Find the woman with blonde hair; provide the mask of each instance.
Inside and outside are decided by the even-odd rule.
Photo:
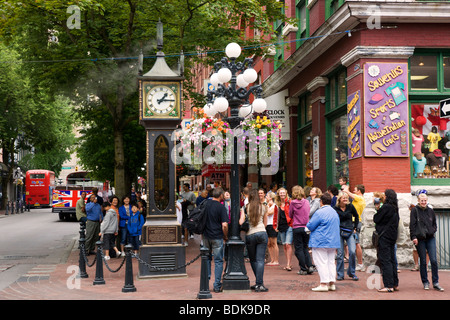
[[[352,279],[356,281],[360,279],[355,275],[356,261],[356,246],[354,234],[358,227],[359,217],[355,207],[350,203],[348,194],[344,192],[340,192],[337,197],[336,204],[334,208],[339,216],[340,224],[340,247],[337,252],[336,266],[337,272],[337,280],[344,280],[344,244],[347,243],[347,245],[349,256],[349,263],[347,271],[347,275]]]
[[[320,197],[322,196],[322,192],[320,188],[316,187],[312,187],[310,191],[310,198],[309,203],[310,201],[310,210],[309,217],[310,219],[315,212],[315,211],[320,208]]]
[[[292,222],[293,222],[289,216],[289,212],[290,200],[288,196],[286,188],[281,188],[277,190],[277,195],[275,201],[277,208],[277,222],[278,220],[277,230],[280,234],[281,239],[286,257],[287,261],[287,265],[283,270],[292,271],[291,261],[292,259],[292,247],[293,237]]]
[[[309,216],[310,208],[308,200],[306,200],[303,188],[297,185],[292,188],[292,199],[289,210],[289,216],[293,222],[293,239],[295,255],[298,260],[300,269],[298,273],[300,275],[312,274],[314,269],[313,268],[311,259],[308,247],[309,235],[306,233],[305,228],[309,220]]]

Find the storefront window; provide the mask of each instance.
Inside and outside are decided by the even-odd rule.
[[[411,124],[412,130],[412,154],[413,158],[412,162],[415,178],[433,179],[440,178],[449,178],[449,167],[448,158],[450,146],[450,119],[446,118],[440,118],[439,111],[439,103],[433,104],[411,104],[411,116],[413,120]]]
[[[335,119],[331,121],[332,147],[332,172],[333,178],[332,183],[337,183],[339,178],[343,176],[348,177],[349,172],[348,169],[348,137],[347,130],[348,124],[346,114],[340,117]]]
[[[411,90],[437,90],[438,86],[437,85],[438,76],[437,78],[437,55],[413,55],[410,60],[410,68]]]
[[[308,133],[303,135],[302,138],[302,150],[301,148],[302,156],[302,162],[304,169],[303,186],[313,186],[313,162],[312,155],[313,151],[312,140],[312,133],[310,132]]]
[[[450,56],[445,56],[443,57],[444,83],[444,88],[446,89],[450,89]]]

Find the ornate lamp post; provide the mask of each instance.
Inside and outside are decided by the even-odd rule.
[[[225,119],[229,124],[231,129],[235,129],[246,116],[253,111],[260,113],[266,110],[267,105],[264,99],[261,98],[262,94],[262,89],[261,85],[248,86],[257,80],[257,73],[253,68],[253,59],[247,58],[242,62],[236,62],[241,52],[241,47],[235,43],[229,43],[226,48],[226,53],[227,57],[222,58],[220,62],[215,63],[214,68],[216,72],[211,76],[210,80],[215,89],[208,92],[207,97],[207,103],[204,109],[207,115],[212,116],[219,112],[224,112],[230,109],[230,116]],[[240,189],[237,144],[237,137],[233,137],[234,154],[231,166],[231,219],[230,236],[227,243],[228,255],[228,259],[223,279],[223,290],[249,290],[249,281],[246,271],[244,261],[244,243],[240,236],[240,228],[239,224],[240,210]],[[249,97],[253,94],[255,98],[251,106],[249,104]]]

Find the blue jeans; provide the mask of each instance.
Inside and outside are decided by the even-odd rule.
[[[213,258],[214,260],[215,269],[214,270],[215,280],[213,285],[214,289],[219,290],[223,284],[221,282],[223,270],[224,244],[223,239],[211,239],[203,238],[203,243],[206,248],[208,248],[210,253],[208,259],[208,278],[211,279],[211,262]]]
[[[337,278],[342,279],[344,278],[344,240],[346,240],[348,248],[349,256],[349,263],[347,271],[348,276],[352,277],[355,276],[356,258],[356,246],[355,235],[353,232],[348,238],[340,237],[340,247],[337,251],[337,265],[336,263]]]
[[[250,261],[251,267],[256,279],[256,286],[260,286],[263,285],[263,280],[265,260],[265,254],[267,246],[268,241],[268,237],[267,232],[257,232],[253,234],[246,235],[246,244]]]
[[[433,285],[438,284],[439,279],[438,274],[438,269],[436,253],[436,240],[434,237],[432,238],[418,241],[417,249],[419,257],[420,265],[420,273],[421,279],[423,284],[429,284],[427,276],[427,270],[426,253],[428,252],[429,259],[431,264],[432,280]]]

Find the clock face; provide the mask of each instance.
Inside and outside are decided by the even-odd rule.
[[[174,119],[178,118],[180,114],[179,110],[180,106],[180,84],[175,82],[165,83],[158,82],[154,83],[148,82],[143,84],[144,94],[143,98],[144,102],[143,117],[145,119]]]
[[[175,108],[176,96],[173,90],[166,86],[161,85],[153,87],[148,93],[147,98],[147,103],[150,109],[156,114],[167,114],[171,112]]]

